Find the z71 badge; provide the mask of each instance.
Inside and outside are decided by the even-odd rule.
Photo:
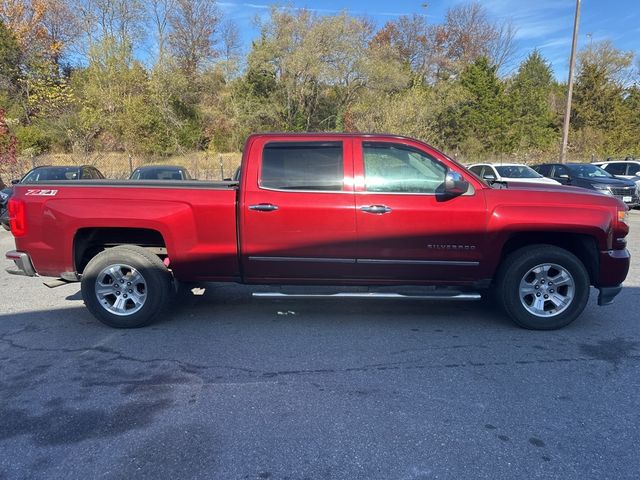
[[[59,190],[47,189],[28,189],[25,195],[30,196],[53,196],[57,195],[58,191]]]

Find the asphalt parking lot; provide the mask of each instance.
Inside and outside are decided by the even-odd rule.
[[[160,322],[145,329],[122,331],[102,326],[84,309],[77,283],[50,290],[37,279],[6,275],[4,252],[14,247],[10,234],[0,230],[0,479],[85,478],[318,479],[446,479],[481,478],[638,479],[640,464],[640,265],[634,260],[625,288],[612,307],[597,307],[595,290],[583,317],[565,329],[549,332],[522,331],[503,315],[478,303],[439,303],[410,300],[279,300],[251,298],[251,287],[210,284],[203,295],[187,298]],[[636,259],[640,254],[640,211],[633,211],[629,245]]]

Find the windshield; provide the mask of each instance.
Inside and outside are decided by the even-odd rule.
[[[134,171],[130,178],[134,180],[184,180],[185,177],[180,169],[172,168],[147,168]]]
[[[32,183],[49,181],[72,180],[77,180],[79,177],[79,167],[48,167],[46,168],[40,168],[30,171],[21,181],[21,183]]]
[[[542,176],[536,172],[531,168],[525,165],[510,165],[506,166],[497,166],[495,167],[501,177],[510,178],[542,178]]]
[[[612,175],[603,169],[594,165],[588,164],[582,165],[567,165],[570,170],[571,170],[572,174],[579,178],[614,178]]]

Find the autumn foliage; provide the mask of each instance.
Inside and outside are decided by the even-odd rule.
[[[260,131],[382,131],[419,137],[470,161],[497,156],[539,161],[557,157],[566,88],[540,53],[533,51],[517,65],[514,61],[515,24],[492,19],[478,1],[453,5],[440,23],[425,15],[400,16],[381,25],[347,13],[319,15],[308,10],[273,6],[261,20],[248,51],[240,44],[238,29],[211,0],[0,0],[0,105],[6,118],[1,131],[4,156],[35,156],[47,152],[72,152],[84,155],[103,150],[142,156],[162,156],[193,151],[239,151],[247,134]],[[575,90],[575,107],[571,119],[570,154],[577,159],[612,156],[640,156],[640,100],[638,71],[632,67],[636,52],[621,52],[609,41],[592,43],[580,53]]]

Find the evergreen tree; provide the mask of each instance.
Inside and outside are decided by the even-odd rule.
[[[626,89],[623,105],[624,110],[623,114],[625,123],[627,127],[625,136],[622,147],[625,150],[620,153],[625,156],[631,156],[634,158],[640,158],[640,87],[636,84]]]
[[[556,117],[551,107],[551,98],[553,86],[553,74],[551,68],[538,51],[534,50],[520,66],[508,89],[508,97],[511,122],[509,130],[510,135],[509,142],[513,150],[543,150],[549,147],[557,137],[558,131]]]
[[[633,54],[616,49],[609,41],[593,44],[580,53],[579,72],[576,81],[574,97],[574,106],[571,119],[574,129],[574,148],[580,151],[599,154],[603,157],[625,155],[630,138],[630,118],[634,114],[626,108],[632,103],[625,103],[626,89],[626,74],[632,62]],[[637,138],[631,141],[637,142]]]
[[[606,70],[598,65],[585,63],[581,68],[576,81],[574,97],[574,104],[571,121],[576,131],[576,146],[578,150],[594,152],[602,156],[614,156],[621,153],[626,135],[625,131],[628,127],[623,100],[624,89],[609,77]]]
[[[503,85],[497,75],[497,67],[490,64],[486,57],[481,57],[472,64],[465,68],[460,77],[459,81],[466,99],[449,109],[443,117],[441,126],[444,130],[444,137],[448,139],[450,146],[468,153],[476,154],[482,152],[505,152],[508,146],[507,127],[509,123],[509,112],[507,108]]]

